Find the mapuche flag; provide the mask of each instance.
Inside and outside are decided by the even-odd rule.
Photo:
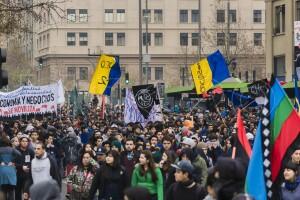
[[[295,110],[294,111],[293,105],[278,81],[274,80],[268,93],[269,94],[265,101],[264,107],[262,111],[262,117],[259,124],[253,148],[253,155],[250,160],[246,180],[246,192],[253,196],[256,200],[274,199],[278,199],[278,195],[274,195],[278,193],[279,181],[282,174],[282,166],[289,155],[289,151],[299,140],[300,134],[300,118]]]

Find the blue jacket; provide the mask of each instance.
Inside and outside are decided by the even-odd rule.
[[[17,181],[16,170],[15,163],[18,157],[22,155],[15,149],[11,147],[0,147],[0,185],[4,185],[4,184],[8,185],[12,185],[15,186]]]

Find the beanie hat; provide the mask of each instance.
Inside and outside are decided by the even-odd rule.
[[[119,151],[121,151],[122,145],[119,141],[115,140],[114,140],[111,145],[112,146],[116,147],[116,149],[117,147]]]
[[[298,168],[297,164],[296,164],[291,161],[289,161],[285,166],[286,169],[290,169],[296,172],[297,173],[298,172]]]
[[[189,138],[185,138],[181,143],[181,144],[185,144],[190,146],[190,148],[194,148],[196,145],[195,141],[193,139]]]

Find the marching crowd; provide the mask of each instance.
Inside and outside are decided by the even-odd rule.
[[[91,200],[183,200],[212,200],[251,199],[244,191],[244,186],[248,162],[238,158],[231,159],[236,133],[236,109],[232,107],[218,107],[217,109],[205,110],[198,109],[188,113],[165,113],[163,122],[152,122],[143,127],[138,123],[123,124],[123,107],[119,106],[107,109],[105,119],[100,119],[100,111],[97,105],[92,104],[83,115],[73,117],[69,113],[69,109],[64,108],[57,117],[46,117],[39,119],[4,121],[0,122],[0,184],[1,188],[0,199],[17,200],[27,199],[38,200],[54,199]],[[282,200],[293,200],[300,199],[300,146],[294,150],[289,162],[285,166],[283,174],[284,179],[281,190]],[[248,140],[252,146],[254,140],[260,111],[256,108],[246,108],[243,114]],[[67,185],[67,195],[62,198],[61,191],[63,180]]]

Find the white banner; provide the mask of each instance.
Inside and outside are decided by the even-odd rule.
[[[153,122],[157,121],[161,121],[163,120],[163,116],[162,114],[160,105],[158,105],[154,104],[150,112],[148,119],[145,119],[139,110],[135,101],[134,95],[133,94],[131,90],[127,89],[126,92],[125,105],[124,116],[124,120],[126,124],[131,122],[136,123],[134,122],[139,122],[141,123],[143,127],[145,127],[147,123],[151,121]]]
[[[23,86],[14,91],[6,93],[0,92],[0,117],[9,117],[18,116],[24,114],[35,114],[52,113],[57,111],[58,95],[58,88],[59,88],[57,83],[49,85],[41,86]]]

